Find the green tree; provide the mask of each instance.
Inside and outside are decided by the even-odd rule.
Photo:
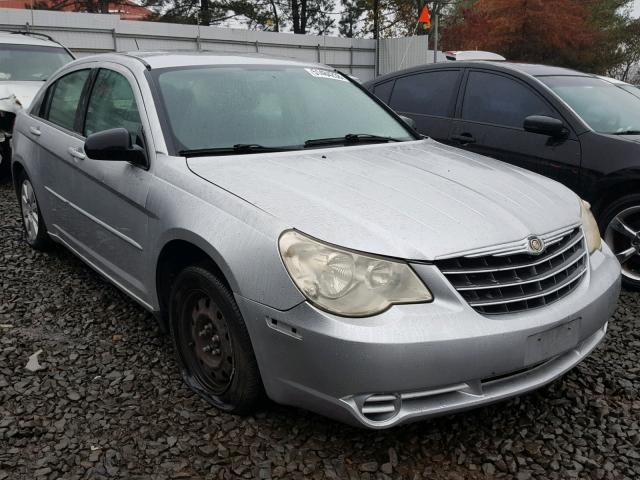
[[[363,16],[369,7],[367,0],[343,0],[342,5],[343,11],[340,19],[338,23],[338,27],[340,35],[350,38],[358,36],[362,31],[361,25]]]

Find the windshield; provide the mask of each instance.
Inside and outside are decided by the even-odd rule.
[[[611,83],[597,78],[572,76],[551,76],[538,78],[548,86],[560,97],[596,132],[611,134],[623,134],[627,132],[640,132],[640,98]]]
[[[236,66],[212,67],[206,66],[151,71],[155,77],[165,109],[168,133],[173,139],[176,152],[191,150],[228,148],[235,145],[256,145],[269,148],[281,147],[302,148],[307,141],[325,138],[342,137],[348,134],[367,134],[405,140],[415,139],[408,130],[360,89],[332,70],[296,67],[264,66]]]
[[[73,58],[64,48],[42,46],[24,45],[2,44],[0,51],[0,81],[44,81],[60,67],[73,60]]]

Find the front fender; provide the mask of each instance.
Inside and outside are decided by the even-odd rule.
[[[280,233],[288,227],[279,220],[241,199],[195,175],[187,169],[185,162],[172,158],[173,165],[168,164],[169,160],[165,158],[158,161],[166,163],[159,169],[170,182],[157,177],[150,191],[147,208],[155,217],[150,223],[150,238],[155,239],[152,250],[154,268],[149,272],[149,281],[156,282],[157,260],[164,246],[173,240],[180,240],[191,243],[206,253],[218,266],[235,294],[280,310],[288,310],[303,301],[303,297],[290,278],[279,255],[277,243]]]

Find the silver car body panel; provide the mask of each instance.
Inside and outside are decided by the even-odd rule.
[[[532,390],[552,381],[580,362],[604,337],[607,322],[614,310],[620,289],[619,265],[605,245],[603,251],[592,254],[588,276],[572,294],[547,307],[523,313],[488,316],[480,315],[464,302],[433,265],[413,264],[414,269],[433,291],[435,302],[424,305],[399,305],[372,319],[345,319],[320,311],[306,302],[285,313],[238,296],[237,300],[253,338],[261,338],[254,346],[266,389],[275,401],[307,408],[345,422],[375,428],[384,428],[429,416],[446,414],[497,401]],[[382,421],[375,421],[361,414],[362,401],[372,395],[404,396],[394,416]],[[546,331],[558,342],[550,352],[536,352],[537,338]],[[562,339],[562,332],[553,331],[571,322],[577,327],[573,335]],[[521,371],[538,365],[538,369]]]
[[[220,187],[229,190],[305,233],[337,245],[346,245],[357,250],[402,258],[428,260],[462,253],[468,250],[524,239],[533,234],[541,235],[580,221],[580,204],[574,193],[552,181],[525,170],[428,140],[311,151],[307,153],[293,152],[222,158],[192,158],[187,161],[192,171]],[[556,205],[567,205],[559,210]]]
[[[545,235],[580,222],[580,200],[565,187],[541,176],[430,140],[255,155],[185,158],[169,156],[146,70],[163,66],[258,63],[304,65],[308,64],[257,56],[160,54],[143,56],[109,55],[83,58],[64,67],[46,85],[76,68],[108,68],[122,72],[132,85],[143,123],[150,165],[147,169],[121,162],[100,162],[81,157],[84,138],[50,123],[25,110],[16,119],[13,161],[20,164],[31,178],[49,233],[146,308],[158,313],[161,304],[156,286],[158,259],[165,247],[178,240],[199,247],[217,264],[231,288],[247,324],[268,395],[279,402],[301,406],[351,423],[379,428],[501,399],[543,385],[576,364],[599,342],[618,295],[620,266],[606,246],[589,257],[589,270],[575,291],[551,305],[517,314],[482,316],[465,302],[431,260],[520,246],[530,235]],[[357,250],[406,259],[434,294],[433,304],[397,305],[374,317],[355,319],[326,314],[307,303],[290,278],[280,258],[276,244],[281,233],[292,227],[324,241]],[[553,351],[527,355],[527,339],[574,320],[578,333],[555,342]],[[361,406],[372,394],[402,399],[392,419],[374,422],[362,414]],[[481,380],[523,369],[543,360],[547,361],[524,380],[503,381],[484,392]],[[451,401],[432,393],[445,390]],[[424,391],[433,392],[416,403]]]

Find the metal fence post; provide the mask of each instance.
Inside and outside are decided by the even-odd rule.
[[[317,44],[317,59],[318,63],[321,63],[321,45],[319,44]]]
[[[255,44],[256,53],[259,53],[260,52],[259,47],[259,41],[257,40],[256,39]]]
[[[353,74],[354,55],[353,49],[353,45],[352,44],[349,48],[350,55],[349,68],[350,73]]]
[[[119,51],[118,50],[117,37],[116,29],[114,28],[112,29],[113,47],[115,52]]]

